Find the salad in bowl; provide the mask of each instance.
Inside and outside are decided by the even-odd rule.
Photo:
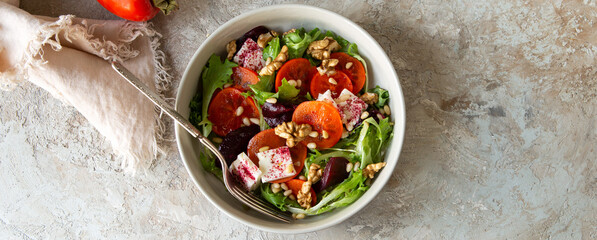
[[[200,89],[189,103],[190,113],[189,120],[217,145],[224,156],[236,181],[246,189],[282,210],[292,212],[294,218],[299,219],[325,213],[348,206],[359,199],[370,187],[374,178],[386,165],[383,156],[392,138],[394,129],[389,105],[390,97],[388,90],[378,86],[371,86],[365,56],[359,55],[358,46],[331,31],[315,28],[270,29],[265,26],[256,26],[240,37],[221,44],[227,50],[225,55],[212,54],[200,74]],[[205,170],[221,178],[222,174],[218,160],[205,153],[199,153],[199,161]]]

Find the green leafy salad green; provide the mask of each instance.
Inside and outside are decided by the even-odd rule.
[[[239,42],[244,44],[238,47],[232,59],[226,59],[214,54],[210,57],[202,71],[200,89],[189,104],[190,112],[189,120],[219,147],[221,152],[232,156],[231,161],[238,162],[243,153],[252,155],[246,143],[253,140],[254,133],[244,140],[249,127],[257,125],[260,133],[290,120],[293,112],[300,104],[311,101],[327,101],[342,118],[342,136],[338,136],[332,147],[318,148],[302,143],[307,150],[305,159],[292,159],[294,166],[302,166],[293,177],[267,182],[242,182],[248,186],[258,186],[252,188],[254,193],[281,210],[292,212],[296,218],[324,213],[349,205],[358,200],[370,187],[372,177],[385,165],[383,156],[393,136],[393,127],[387,107],[390,101],[390,92],[380,87],[368,88],[367,69],[366,61],[359,53],[357,45],[330,31],[294,29],[283,34],[275,34],[269,31],[260,31],[260,35],[252,36],[248,34],[264,27],[260,26],[250,31]],[[327,74],[330,79],[326,97],[309,86],[315,80],[304,79],[304,86],[288,75],[278,75],[278,70],[286,66],[285,62],[301,57],[309,67],[310,74],[320,75]],[[340,46],[332,51],[340,52],[353,61],[345,68],[337,71],[322,72],[324,59],[308,53],[317,42],[328,41],[329,38]],[[227,88],[236,88],[227,92],[240,92],[221,103],[222,112],[230,111],[224,121],[211,119],[212,100]],[[203,151],[198,159],[205,170],[212,173],[221,179],[222,173],[219,164],[213,156]],[[258,75],[261,69],[285,52],[284,45],[288,48],[284,63],[272,75]],[[332,80],[334,72],[341,72],[349,77],[350,82],[344,89],[335,86]],[[357,90],[352,90],[353,76],[363,72],[366,80]],[[257,39],[267,38],[269,33],[268,42],[254,51],[246,44],[254,44]],[[311,192],[305,192],[288,181],[299,181],[304,184],[308,182]],[[313,138],[326,139],[326,131],[308,135]],[[240,68],[247,68],[250,76],[234,73]],[[244,88],[238,83],[253,79],[251,84]],[[225,135],[216,128],[227,123]],[[299,197],[308,195],[315,199],[312,203]],[[331,159],[340,162],[341,172],[338,166],[332,166]],[[259,166],[262,173],[273,170]],[[251,113],[251,108],[254,115],[250,119],[243,114]],[[349,69],[354,62],[360,65],[352,67],[361,71]],[[255,55],[259,57],[258,61],[253,61]],[[314,174],[313,168],[320,171]],[[301,140],[308,138],[304,135]]]

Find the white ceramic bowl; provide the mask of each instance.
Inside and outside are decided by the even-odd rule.
[[[248,210],[244,207],[226,191],[224,185],[215,177],[204,170],[198,160],[199,143],[180,126],[176,126],[175,132],[179,150],[186,169],[198,188],[211,203],[230,217],[249,226],[266,231],[282,233],[301,233],[314,231],[330,227],[343,221],[359,211],[375,198],[390,177],[398,160],[403,140],[405,124],[405,108],[403,96],[396,73],[391,62],[379,44],[363,29],[348,19],[330,11],[314,7],[301,5],[276,5],[251,11],[234,18],[223,25],[210,35],[195,53],[187,67],[179,87],[176,99],[176,108],[184,117],[189,115],[189,103],[198,89],[201,70],[211,55],[215,53],[221,56],[226,56],[225,47],[226,43],[241,36],[247,31],[258,25],[262,25],[280,32],[284,32],[290,29],[304,27],[307,31],[317,27],[322,30],[330,30],[350,41],[358,45],[360,54],[366,59],[368,67],[369,87],[377,85],[389,90],[391,96],[389,104],[392,110],[392,119],[395,123],[394,128],[394,136],[385,155],[386,166],[375,179],[371,187],[360,199],[348,206],[328,213],[294,222],[290,224],[282,223],[260,214],[253,210]]]

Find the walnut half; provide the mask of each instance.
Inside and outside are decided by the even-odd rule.
[[[302,208],[309,209],[311,206],[312,199],[311,192],[311,187],[312,183],[309,181],[305,181],[307,182],[304,182],[300,190],[297,195],[297,201]]]
[[[313,163],[309,166],[308,179],[309,182],[315,183],[321,179],[323,172],[320,165]]]
[[[337,59],[324,59],[319,67],[317,67],[317,70],[321,76],[325,74],[329,76],[334,74],[336,73],[335,68],[339,62],[339,60]]]
[[[325,37],[324,39],[316,41],[311,42],[307,49],[307,54],[311,54],[314,58],[321,60],[330,58],[331,52],[340,50],[341,47],[337,41],[330,37]]]
[[[286,139],[286,145],[291,148],[301,141],[305,139],[311,132],[312,128],[309,124],[297,124],[293,122],[286,122],[276,126],[275,130],[275,134],[281,137]]]
[[[272,75],[276,70],[278,70],[287,59],[288,57],[288,48],[285,44],[281,49],[280,53],[278,54],[274,60],[269,63],[263,68],[260,70],[259,74],[262,76],[268,75]]]
[[[376,173],[382,168],[385,166],[386,166],[386,162],[380,162],[378,163],[370,164],[365,167],[362,171],[363,171],[363,175],[367,176],[369,178],[374,178],[375,173]]]
[[[236,42],[237,41],[233,40],[226,45],[227,53],[228,53],[227,58],[228,60],[232,60],[233,57],[236,52]]]
[[[360,99],[364,101],[366,103],[370,105],[374,104],[378,102],[378,95],[375,93],[366,92],[360,96]]]
[[[261,48],[265,48],[269,42],[270,41],[273,39],[271,32],[267,32],[269,33],[266,33],[259,35],[257,42],[257,43]]]

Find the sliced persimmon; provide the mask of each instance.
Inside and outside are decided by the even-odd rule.
[[[343,89],[348,89],[346,90],[352,91],[353,87],[350,78],[344,73],[338,70],[335,74],[331,75],[323,74],[316,73],[311,81],[310,89],[311,97],[316,98],[321,94],[322,94],[328,90],[330,90],[333,98],[337,98],[339,96]]]
[[[259,160],[257,154],[261,148],[266,146],[270,149],[274,149],[279,147],[286,146],[286,139],[280,137],[276,135],[274,129],[269,129],[260,132],[251,139],[247,147],[248,156],[252,161],[255,165],[259,166]],[[290,148],[290,152],[296,172],[294,176],[281,179],[271,182],[274,183],[278,183],[285,182],[296,177],[298,175],[299,175],[304,166],[306,155],[307,157],[307,149],[305,145],[300,143],[292,148]]]
[[[260,79],[259,80],[258,74],[254,71],[250,69],[244,67],[238,66],[239,67],[234,67],[232,68],[233,72],[231,76],[232,79],[234,83],[234,87],[238,89],[243,91],[247,91],[252,90],[248,87],[251,85],[258,83]]]
[[[317,149],[325,149],[334,146],[340,139],[343,131],[342,120],[339,111],[330,103],[319,101],[307,101],[300,104],[293,113],[292,121],[298,124],[308,124],[312,126],[312,131],[316,131],[320,134],[314,138],[309,136],[301,142],[305,144],[312,143],[316,144]],[[324,130],[326,134],[323,133]]]
[[[299,94],[300,96],[304,95],[309,92],[309,88],[310,82],[314,74],[317,73],[316,67],[311,65],[310,61],[305,58],[297,58],[288,61],[281,66],[277,73],[276,77],[275,88],[277,93],[278,89],[282,84],[282,79],[291,80],[301,80],[301,85],[296,87],[301,90]]]
[[[259,118],[259,111],[254,102],[251,98],[247,98],[243,96],[241,91],[233,87],[229,87],[219,91],[215,97],[213,97],[209,105],[208,112],[208,120],[212,122],[213,126],[212,127],[213,132],[220,136],[224,136],[235,129],[240,128],[243,122],[242,118]],[[237,117],[237,113],[239,106],[243,109],[241,114]]]
[[[363,87],[365,83],[366,79],[366,73],[363,64],[357,59],[345,53],[341,52],[336,52],[331,54],[330,58],[334,59],[338,59],[339,61],[338,65],[336,66],[336,70],[343,72],[351,79],[352,87],[352,93],[357,94]],[[348,63],[349,68],[346,68]]]
[[[292,189],[293,194],[296,196],[301,189],[304,182],[306,182],[306,181],[298,179],[294,179],[287,181],[286,184],[291,191]],[[311,188],[311,193],[312,201],[311,205],[315,205],[317,201],[317,197],[315,192],[313,188]]]

